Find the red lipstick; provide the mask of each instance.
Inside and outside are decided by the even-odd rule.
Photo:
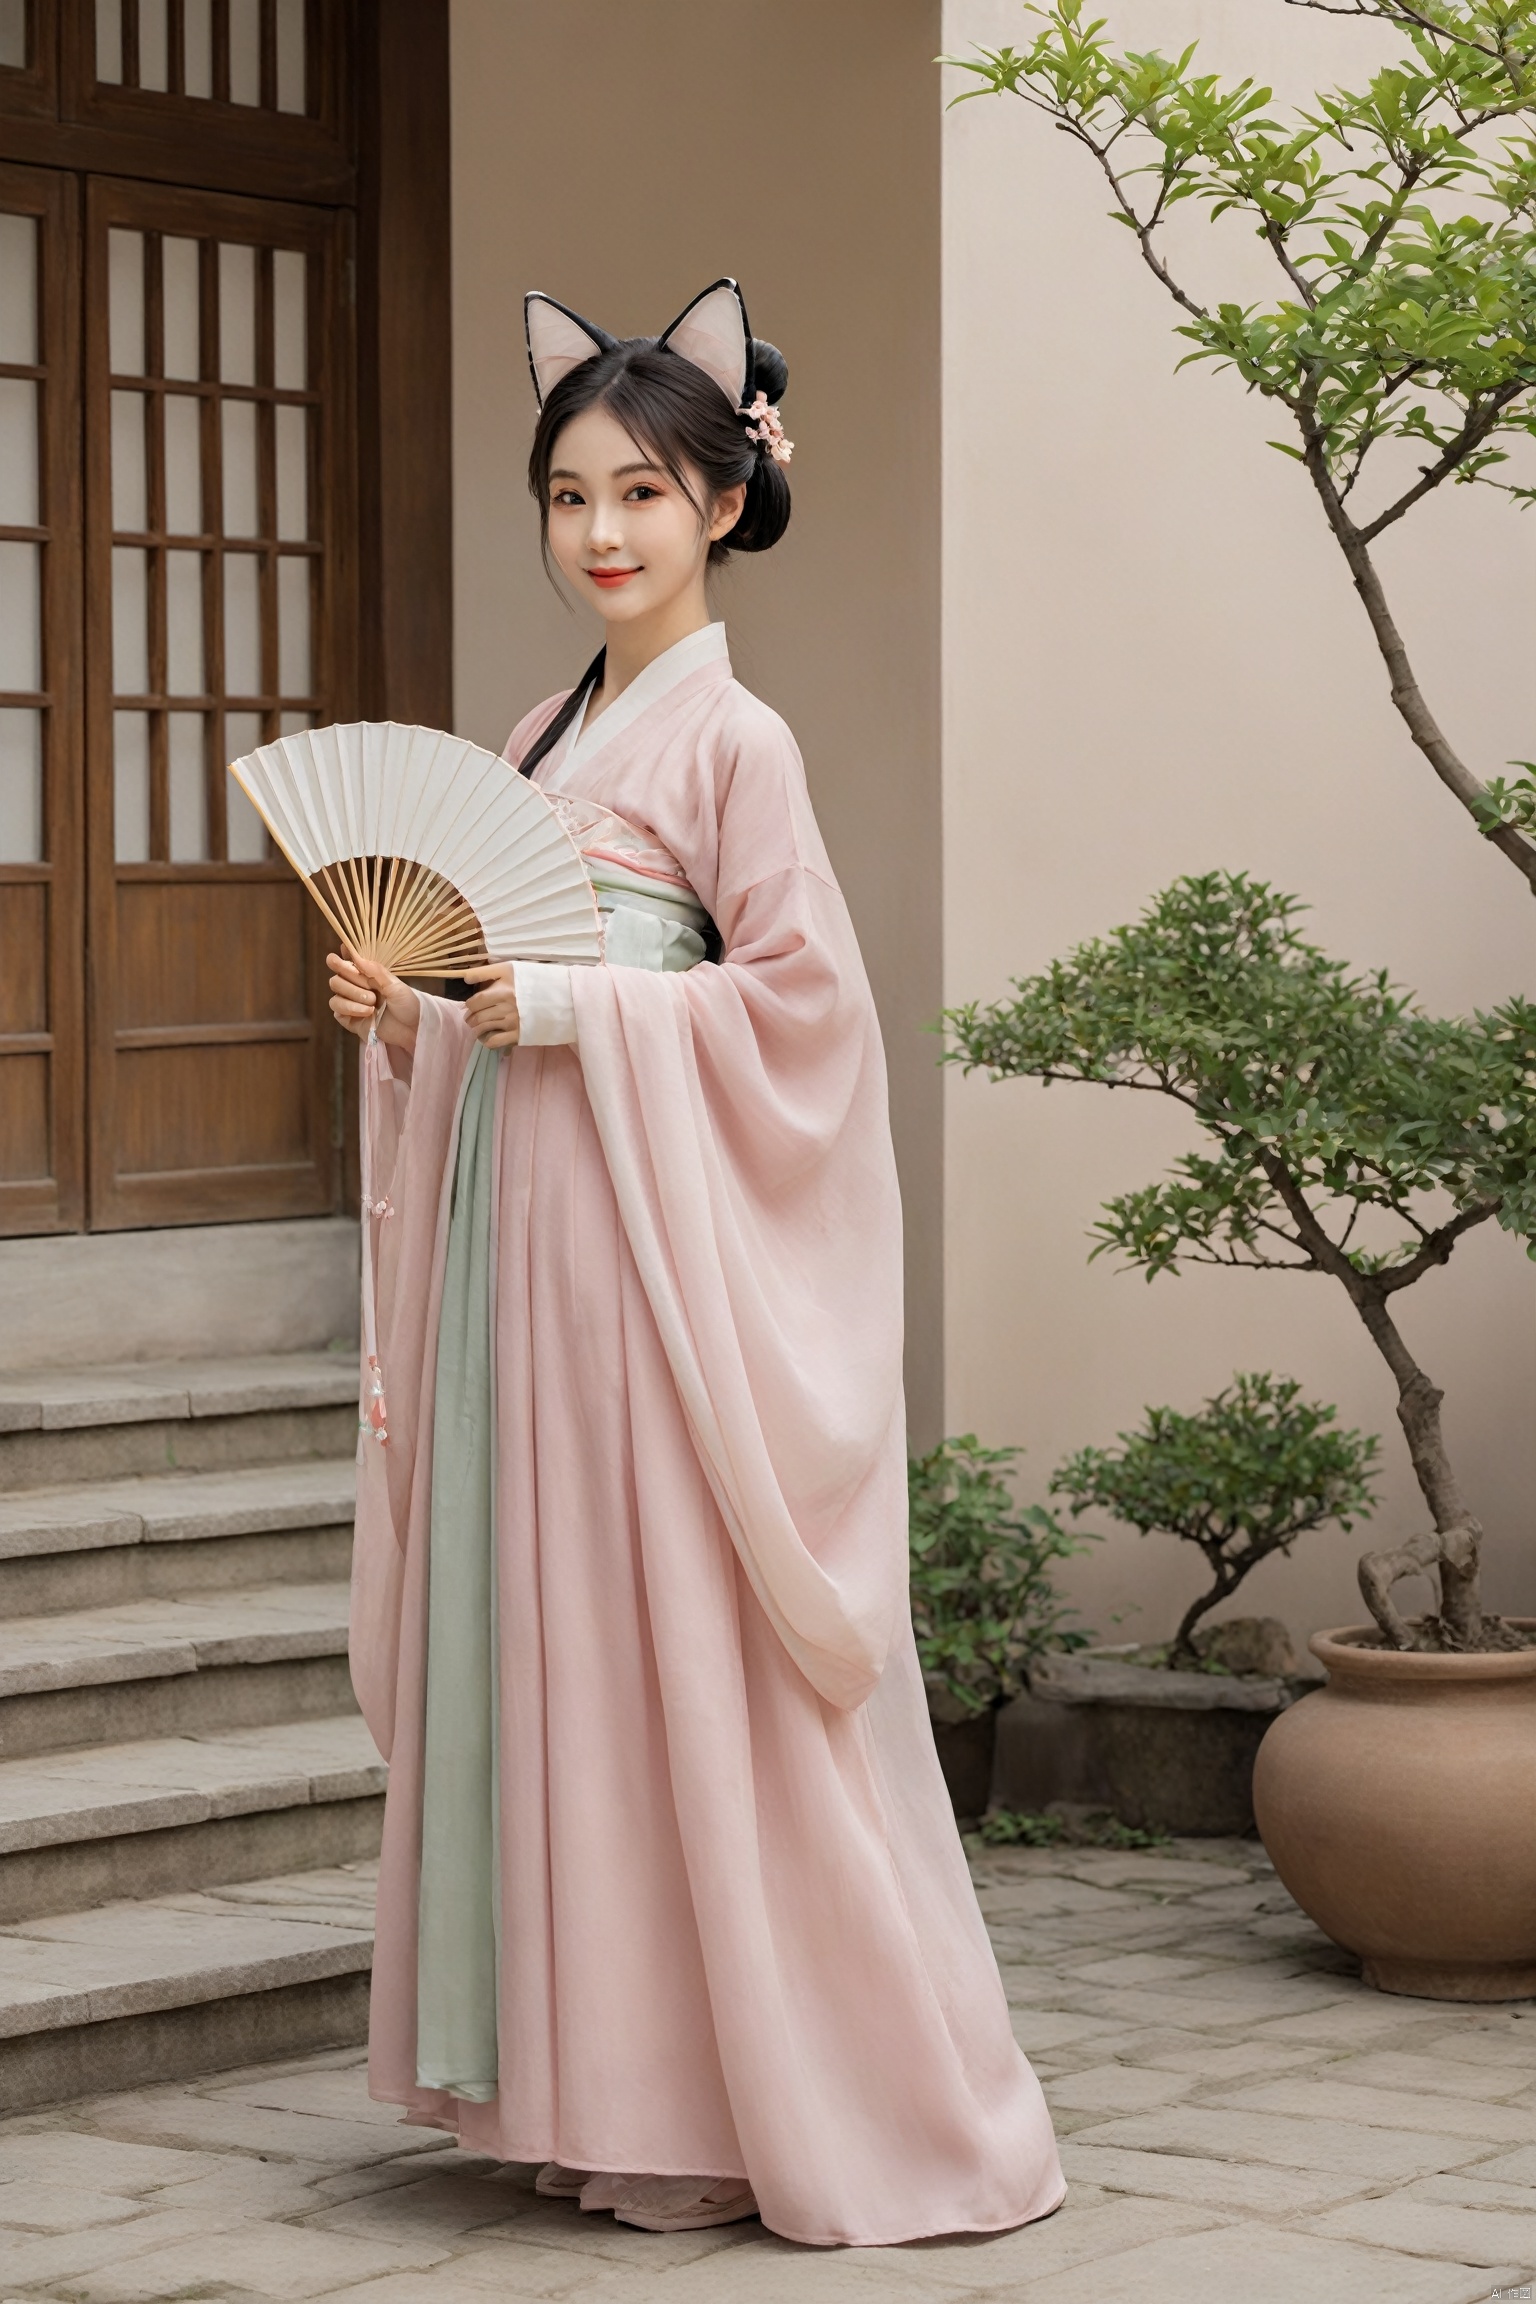
[[[591,581],[603,588],[618,588],[640,572],[638,568],[602,568],[586,570]]]

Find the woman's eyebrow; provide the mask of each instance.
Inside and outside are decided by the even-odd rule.
[[[614,469],[612,477],[617,478],[636,473],[661,473],[663,468],[654,463],[643,460]]]

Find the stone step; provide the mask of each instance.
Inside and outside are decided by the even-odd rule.
[[[0,1755],[8,1760],[79,1745],[212,1733],[354,1710],[346,1659],[348,1586],[339,1582],[259,1585],[180,1599],[158,1598],[10,1621],[0,1656]]]
[[[72,1481],[181,1470],[211,1470],[297,1458],[350,1456],[356,1444],[357,1359],[351,1350],[63,1369],[0,1377],[0,1490],[11,1491]]]
[[[0,2101],[10,2111],[338,2045],[352,2044],[366,2037],[375,1865],[361,1861],[334,1868],[278,1875],[214,1890],[152,1897],[0,1926]]]
[[[323,1459],[218,1472],[180,1472],[0,1493],[0,1618],[109,1606],[141,1599],[244,1584],[341,1578],[348,1574],[356,1472],[352,1459]]]
[[[130,1883],[140,1899],[376,1855],[386,1771],[362,1721],[356,1714],[273,1725],[215,1736],[166,1738],[0,1761],[0,1923],[83,1908],[116,1896]]]

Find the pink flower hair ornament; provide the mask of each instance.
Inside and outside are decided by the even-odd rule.
[[[737,412],[748,419],[746,436],[766,449],[773,461],[782,464],[791,462],[794,443],[785,437],[782,420],[776,407],[770,405],[764,392],[759,390],[751,404],[740,408]]]

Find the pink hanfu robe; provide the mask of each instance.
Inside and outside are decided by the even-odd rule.
[[[1065,2190],[1041,2090],[1018,2048],[935,1756],[908,1614],[899,1212],[879,1029],[854,936],[815,824],[796,747],[780,719],[733,680],[721,638],[712,656],[685,647],[649,670],[649,701],[595,721],[564,782],[670,854],[718,927],[724,957],[677,972],[610,964],[569,971],[577,1044],[516,1047],[498,1066],[492,1164],[497,1943],[494,2095],[476,2102],[417,2081],[416,2004],[435,1351],[460,1095],[477,1047],[457,1004],[425,998],[417,1047],[373,1112],[391,1213],[378,1223],[379,1330],[391,1439],[362,1453],[350,1655],[361,1708],[389,1763],[369,2056],[371,2092],[495,2157],[597,2170],[748,2178],[769,2228],[798,2242],[870,2244],[1010,2227],[1051,2212]],[[558,707],[554,698],[513,733],[515,761]]]

